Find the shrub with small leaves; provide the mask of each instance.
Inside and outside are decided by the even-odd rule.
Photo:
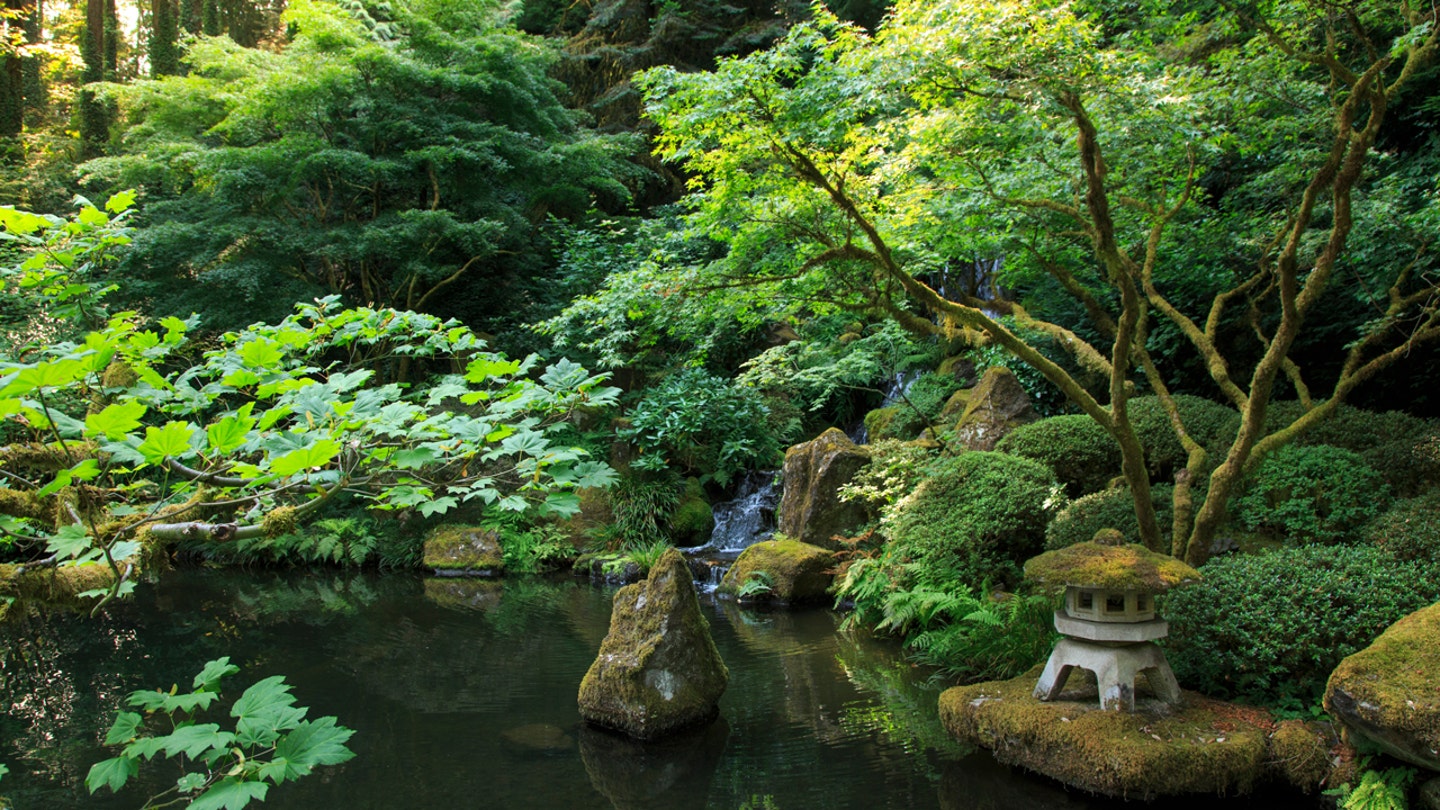
[[[1050,468],[1072,499],[1105,489],[1109,482],[1121,473],[1121,460],[1119,447],[1115,440],[1089,416],[1081,414],[1055,416],[1017,427],[1003,438],[996,447],[998,451],[1035,460]]]
[[[689,369],[668,378],[646,392],[627,415],[629,422],[618,434],[638,447],[641,455],[632,465],[648,472],[671,469],[694,472],[704,481],[713,480],[724,486],[734,475],[748,468],[772,464],[781,452],[778,443],[767,427],[767,411],[757,393],[697,369]]]
[[[1371,521],[1364,527],[1364,536],[1367,542],[1388,552],[1402,560],[1440,560],[1440,492],[1433,491],[1423,496],[1396,501],[1388,510]]]
[[[1112,528],[1119,530],[1130,543],[1142,543],[1130,487],[1122,486],[1093,493],[1073,501],[1062,510],[1046,529],[1045,549],[1052,550],[1091,540],[1099,529]],[[1152,502],[1155,508],[1163,542],[1168,547],[1172,526],[1173,486],[1157,484],[1151,487]]]
[[[307,721],[308,708],[299,706],[282,676],[267,677],[247,689],[228,712],[235,721],[234,731],[222,730],[220,724],[198,722],[219,698],[219,680],[240,670],[225,657],[208,662],[192,681],[192,692],[180,693],[175,690],[140,690],[130,694],[125,703],[145,713],[121,711],[108,731],[104,744],[123,747],[119,755],[92,765],[85,782],[92,795],[103,786],[117,792],[140,770],[141,764],[159,757],[178,760],[182,773],[173,787],[145,803],[147,808],[182,803],[194,810],[239,810],[254,800],[264,800],[271,786],[308,775],[317,767],[344,763],[354,756],[345,744],[354,733],[329,716]],[[146,727],[162,716],[164,728]]]
[[[1168,594],[1162,613],[1171,624],[1166,653],[1182,685],[1209,695],[1265,703],[1294,698],[1305,704],[1317,701],[1332,670],[1347,656],[1367,646],[1393,622],[1440,599],[1440,561],[1400,561],[1384,551],[1368,546],[1330,546],[1312,545],[1252,555],[1227,555],[1214,558],[1200,568],[1203,580]]]
[[[1337,447],[1288,445],[1266,458],[1231,507],[1237,523],[1251,530],[1264,532],[1294,544],[1342,542],[1351,538],[1352,533],[1384,510],[1392,498],[1389,487],[1379,473],[1368,466],[1358,454]]]
[[[1159,398],[1154,395],[1131,399],[1129,409],[1132,425],[1145,453],[1146,461],[1152,480],[1171,481],[1176,471],[1186,465],[1188,457]],[[1218,463],[1224,450],[1233,439],[1238,425],[1238,413],[1232,408],[1197,396],[1178,394],[1173,397],[1182,422],[1188,435],[1209,452],[1208,463],[1212,465]]]

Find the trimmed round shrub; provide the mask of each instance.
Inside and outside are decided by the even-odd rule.
[[[1072,502],[1061,511],[1046,529],[1045,550],[1053,550],[1091,540],[1097,531],[1107,528],[1119,529],[1129,543],[1142,543],[1130,488],[1122,486],[1087,495]],[[1152,485],[1151,493],[1166,550],[1168,551],[1173,518],[1173,486],[1162,484]]]
[[[1111,436],[1087,415],[1077,414],[1050,417],[1015,428],[998,443],[996,450],[1040,462],[1050,469],[1072,499],[1105,489],[1113,478],[1121,474],[1121,459],[1119,447]]]
[[[1287,445],[1263,460],[1241,495],[1231,504],[1235,521],[1249,530],[1263,532],[1294,544],[1341,542],[1350,539],[1354,532],[1385,509],[1392,498],[1388,485],[1380,474],[1369,467],[1357,453],[1336,447]]]
[[[1162,613],[1171,625],[1166,654],[1182,686],[1215,697],[1236,698],[1268,705],[1295,698],[1307,705],[1319,700],[1331,671],[1346,657],[1366,647],[1391,623],[1440,599],[1440,567],[1432,562],[1398,560],[1381,549],[1367,546],[1310,546],[1280,549],[1256,555],[1227,555],[1214,558],[1200,568],[1204,580],[1168,594]]]
[[[1145,452],[1148,470],[1153,481],[1172,481],[1176,471],[1186,465],[1188,458],[1157,396],[1144,396],[1131,400],[1129,407],[1132,424]],[[1174,399],[1186,430],[1196,442],[1207,449],[1211,467],[1218,462],[1217,453],[1224,450],[1233,438],[1238,424],[1238,414],[1230,407],[1197,396],[1177,394]]]
[[[987,581],[995,585],[1019,583],[1023,561],[1041,550],[1045,528],[1061,495],[1052,473],[1039,462],[1002,453],[974,451],[940,461],[911,495],[896,504],[881,526],[896,551],[916,564],[915,579],[921,585],[965,585],[975,587]]]
[[[1370,522],[1364,529],[1364,537],[1368,543],[1384,550],[1401,560],[1440,561],[1440,492],[1432,492],[1423,496],[1396,501],[1391,508]]]

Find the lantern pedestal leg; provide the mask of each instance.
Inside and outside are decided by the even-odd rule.
[[[1059,697],[1072,670],[1079,667],[1096,675],[1102,709],[1125,709],[1133,712],[1135,707],[1134,690],[1135,679],[1142,672],[1147,672],[1147,680],[1158,699],[1168,703],[1179,703],[1180,697],[1179,686],[1160,647],[1150,642],[1112,646],[1087,642],[1063,637],[1057,644],[1049,659],[1033,694],[1037,699],[1049,701]]]

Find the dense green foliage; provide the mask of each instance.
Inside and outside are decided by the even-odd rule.
[[[1119,530],[1131,544],[1141,542],[1131,494],[1125,486],[1095,492],[1072,501],[1060,511],[1046,529],[1045,549],[1052,550],[1092,540],[1098,530],[1110,528]],[[1151,489],[1157,515],[1165,535],[1169,534],[1169,503],[1171,488],[1167,485],[1157,485]]]
[[[1330,546],[1310,545],[1251,555],[1224,555],[1202,566],[1203,580],[1168,595],[1162,611],[1172,627],[1165,649],[1180,682],[1205,694],[1271,704],[1292,697],[1306,706],[1318,701],[1330,673],[1343,658],[1364,648],[1390,624],[1440,598],[1440,568],[1434,559],[1400,561],[1383,550],[1366,546]]]
[[[527,279],[546,265],[535,228],[549,215],[577,218],[598,202],[619,204],[627,198],[629,139],[590,133],[559,102],[558,87],[545,73],[553,59],[546,44],[500,26],[487,7],[439,0],[396,3],[383,37],[354,14],[329,3],[300,1],[285,11],[292,37],[281,51],[247,50],[226,37],[200,40],[186,50],[187,74],[113,88],[125,119],[116,154],[84,166],[89,182],[139,185],[147,197],[148,222],[122,267],[125,299],[162,316],[204,310],[211,323],[228,329],[261,318],[280,318],[293,302],[319,294],[340,294],[351,304],[442,312],[497,330],[533,313],[527,301],[540,289]]]
[[[756,392],[698,369],[688,369],[665,379],[647,391],[626,414],[627,423],[617,434],[635,444],[640,454],[633,467],[651,472],[672,468],[725,484],[744,469],[772,464],[781,449],[775,437],[768,429],[767,411]]]
[[[1402,560],[1432,561],[1440,560],[1440,490],[1433,490],[1426,495],[1395,501],[1389,509],[1368,523],[1363,530],[1365,540]]]
[[[1264,532],[1297,544],[1338,542],[1348,539],[1365,523],[1385,510],[1393,496],[1381,475],[1366,464],[1358,453],[1327,445],[1293,446],[1283,448],[1262,463],[1233,508],[1238,523],[1250,530]]]
[[[1031,459],[1046,465],[1063,485],[1069,498],[1076,498],[1103,490],[1120,472],[1120,453],[1112,438],[1092,419],[1084,415],[1063,415],[1020,426],[1004,437],[995,448],[999,451]]]
[[[224,657],[208,662],[194,679],[191,692],[140,690],[128,695],[126,705],[144,712],[120,711],[105,738],[105,745],[123,747],[117,756],[94,764],[85,780],[92,795],[103,786],[117,792],[139,771],[142,763],[158,758],[177,759],[182,771],[174,787],[146,801],[145,808],[167,807],[180,801],[193,810],[239,810],[254,800],[264,801],[271,786],[310,775],[317,767],[341,764],[355,755],[346,745],[354,732],[338,724],[333,716],[307,720],[308,708],[299,706],[282,676],[270,676],[248,687],[228,712],[235,721],[234,731],[224,731],[218,723],[199,723],[219,697],[220,680],[241,670]],[[163,717],[163,727],[146,726]]]

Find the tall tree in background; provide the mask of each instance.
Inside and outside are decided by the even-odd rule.
[[[99,156],[109,135],[109,127],[112,116],[110,105],[101,97],[93,84],[110,80],[114,77],[118,55],[117,42],[117,27],[114,0],[86,0],[86,16],[80,44],[81,57],[84,65],[81,75],[82,86],[78,94],[79,108],[79,130],[82,154],[88,157]]]
[[[152,0],[151,9],[151,26],[148,52],[152,78],[158,78],[165,75],[174,75],[180,73],[180,64],[178,39],[179,33],[178,16],[174,0]]]
[[[23,129],[24,107],[24,88],[21,49],[25,42],[23,20],[27,13],[24,0],[5,0],[1,22],[6,35],[4,41],[0,41],[0,154],[0,159],[13,160],[18,154],[18,148],[2,142],[18,138]]]
[[[26,53],[21,60],[22,84],[27,125],[36,127],[47,110],[49,93],[41,74],[41,59],[36,53]],[[25,36],[25,44],[33,48],[41,43],[43,28],[43,0],[34,0],[28,3],[23,1],[19,4],[27,10],[21,21]]]

